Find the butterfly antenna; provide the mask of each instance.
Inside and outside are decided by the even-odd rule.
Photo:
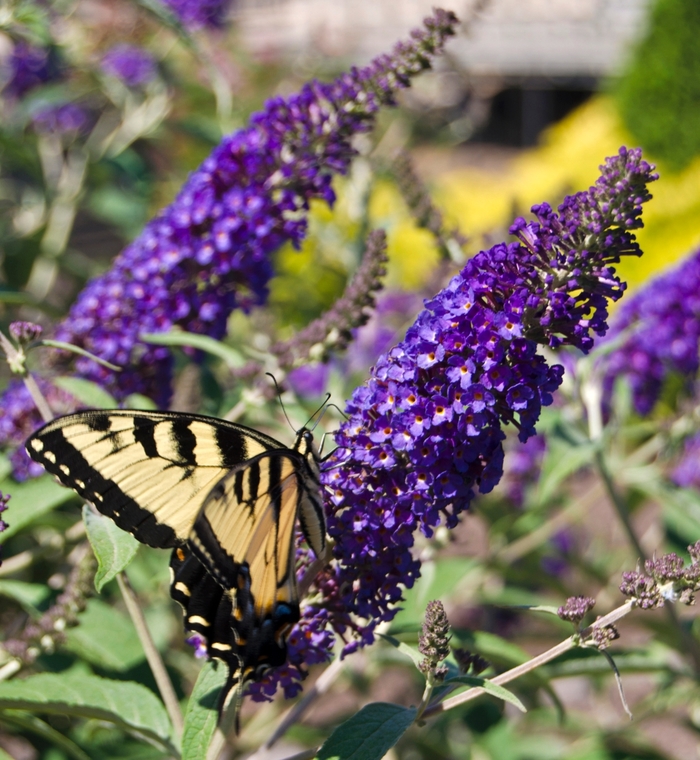
[[[320,415],[318,419],[310,430],[313,432],[322,419],[323,415],[328,407],[328,401],[332,395],[330,393],[326,393],[326,397],[323,402],[319,407],[311,416],[309,419],[309,423],[317,415],[320,413]]]
[[[334,403],[332,403],[327,405],[329,408],[332,407],[336,409],[339,413],[346,421],[349,420],[349,416],[341,410],[339,406]]]
[[[294,426],[291,421],[287,413],[283,402],[281,396],[282,395],[281,390],[275,377],[271,372],[264,373],[269,376],[272,380],[275,386],[277,393],[279,402],[284,415],[291,429],[295,430]]]

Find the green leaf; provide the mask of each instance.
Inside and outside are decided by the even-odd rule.
[[[503,687],[493,683],[487,679],[471,676],[458,676],[453,678],[448,679],[443,683],[452,685],[457,683],[475,687],[480,687],[487,693],[499,699],[510,703],[523,712],[527,712],[526,708],[520,700],[511,692]]]
[[[143,333],[139,335],[139,339],[152,344],[168,346],[182,346],[195,348],[220,358],[231,368],[241,368],[245,363],[244,357],[236,350],[208,336],[177,330],[169,332],[157,333]]]
[[[389,643],[412,660],[417,668],[423,659],[423,657],[417,650],[402,642],[392,636],[383,634],[376,634]]]
[[[533,611],[544,612],[558,617],[558,607],[556,607],[545,605],[512,605],[510,609],[520,609],[524,610]]]
[[[689,543],[695,543],[700,537],[700,492],[693,488],[681,489],[659,484],[659,487],[648,486],[644,490],[662,505],[664,520],[672,530]]]
[[[105,367],[114,371],[119,372],[122,368],[107,361],[73,344],[52,339],[41,339],[31,343],[31,348],[42,347],[40,346],[55,348],[73,353],[88,358]]]
[[[128,395],[124,400],[124,408],[142,410],[157,410],[158,407],[153,400],[142,394],[134,393]]]
[[[61,646],[87,662],[106,669],[123,672],[129,669],[144,659],[144,654],[131,619],[126,615],[98,599],[92,599],[88,602],[86,610],[79,616],[80,626],[66,630],[66,640]]]
[[[454,637],[460,645],[478,653],[491,662],[503,664],[509,668],[526,662],[530,657],[525,651],[516,645],[492,633],[481,631],[470,632],[469,636],[464,636],[460,630],[453,631]]]
[[[226,667],[215,661],[210,661],[205,663],[201,670],[186,708],[182,740],[182,760],[200,760],[206,756],[206,752],[217,726],[218,717],[217,704],[220,692],[226,680]]]
[[[81,403],[91,408],[102,409],[112,409],[117,408],[118,404],[114,397],[106,391],[98,384],[82,378],[74,377],[59,377],[52,380],[53,384],[69,393],[77,399]]]
[[[51,476],[46,475],[23,483],[17,483],[13,481],[4,481],[0,486],[0,490],[5,494],[9,493],[12,497],[4,514],[9,526],[2,534],[3,542],[34,522],[43,515],[75,497],[74,492],[56,483]]]
[[[8,456],[0,453],[0,480],[5,480],[12,472],[13,468]]]
[[[556,436],[548,439],[548,447],[542,464],[537,493],[537,500],[539,504],[545,504],[551,499],[560,485],[571,475],[592,462],[598,447],[598,443],[573,441]]]
[[[316,760],[381,760],[385,755],[397,742],[414,721],[416,714],[416,708],[405,708],[394,704],[377,702],[366,705],[355,715],[335,729],[316,754]]]
[[[64,750],[67,755],[75,760],[90,760],[89,756],[76,744],[44,721],[23,711],[5,710],[2,715],[3,720],[10,724],[36,734],[46,741]],[[4,760],[5,756],[0,750],[0,760]]]
[[[115,523],[107,517],[92,511],[88,505],[83,505],[83,518],[89,540],[98,562],[98,568],[94,579],[96,591],[100,592],[105,584],[112,580],[116,575],[127,567],[137,552],[139,543],[134,537],[117,527]]]
[[[37,614],[39,606],[48,599],[51,593],[51,589],[47,586],[43,584],[37,584],[14,580],[3,580],[0,580],[0,594],[13,599],[18,602],[31,614]]]
[[[73,717],[92,718],[109,722],[124,730],[136,732],[150,739],[170,752],[177,752],[172,742],[172,730],[165,708],[152,692],[141,684],[113,680],[81,673],[69,673],[55,674],[45,673],[30,676],[26,679],[0,683],[0,709],[28,710],[34,713],[47,713]]]

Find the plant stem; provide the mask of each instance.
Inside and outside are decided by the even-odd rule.
[[[134,624],[148,662],[168,713],[175,732],[178,737],[182,734],[183,724],[183,718],[173,686],[162,659],[154,643],[135,594],[129,583],[125,572],[120,572],[117,576],[117,581],[129,614]]]
[[[579,646],[581,641],[589,637],[595,629],[607,626],[626,616],[636,605],[636,600],[629,600],[618,608],[599,619],[593,624],[577,635],[573,635],[545,652],[526,662],[489,680],[495,685],[504,685],[524,675],[549,662],[564,653]],[[476,687],[426,709],[422,717],[426,718],[446,711],[472,700],[485,693],[484,688]]]
[[[628,536],[630,543],[636,552],[641,563],[647,558],[646,554],[639,541],[632,525],[625,500],[619,493],[606,465],[602,451],[597,451],[596,456],[596,464],[607,493]],[[694,673],[700,674],[700,647],[694,636],[684,628],[671,602],[666,601],[664,606],[668,619],[680,638],[686,651],[692,660]]]

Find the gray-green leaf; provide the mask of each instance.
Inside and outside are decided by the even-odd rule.
[[[171,752],[177,751],[172,742],[172,730],[165,708],[150,690],[140,684],[106,679],[92,675],[75,673],[53,674],[45,673],[30,676],[26,679],[0,683],[0,709],[17,709],[28,710],[34,713],[48,713],[74,717],[92,718],[107,721],[124,730],[138,732]]]
[[[95,577],[95,587],[99,593],[103,586],[128,566],[135,555],[139,545],[135,538],[121,529],[110,519],[94,512],[85,504],[82,511],[88,537],[98,562],[98,567]]]
[[[98,599],[92,599],[88,602],[86,610],[80,615],[80,625],[66,630],[66,640],[61,646],[89,663],[111,670],[123,672],[142,661],[145,656],[133,624],[128,616]]]
[[[316,760],[381,760],[390,748],[392,748],[414,721],[416,714],[416,708],[405,708],[391,703],[372,703],[362,708],[358,713],[336,728],[317,753]]]
[[[486,679],[470,676],[458,676],[445,681],[446,685],[462,684],[474,687],[482,688],[485,692],[497,698],[512,704],[523,712],[527,711],[522,702],[511,692],[503,687],[492,682]]]
[[[56,483],[52,478],[47,475],[23,483],[5,482],[0,486],[1,492],[12,495],[7,510],[2,517],[9,523],[9,527],[3,532],[2,537],[3,542],[32,523],[46,513],[75,497],[74,492]]]
[[[217,725],[218,716],[217,703],[221,689],[226,679],[226,667],[221,663],[210,661],[203,666],[188,702],[184,718],[184,726],[182,740],[182,760],[200,760],[205,757]]]
[[[82,404],[92,408],[101,409],[115,409],[118,405],[113,396],[106,391],[98,384],[83,378],[73,377],[58,377],[53,380],[54,385],[66,391],[76,398]]]

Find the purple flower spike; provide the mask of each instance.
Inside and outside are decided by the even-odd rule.
[[[298,247],[306,234],[308,209],[313,198],[333,203],[332,175],[346,172],[356,152],[351,145],[353,135],[370,130],[380,105],[392,103],[395,91],[409,85],[410,79],[428,67],[458,23],[455,15],[439,10],[425,21],[425,30],[413,32],[412,42],[398,45],[393,55],[381,56],[364,68],[355,69],[330,83],[310,82],[295,96],[271,99],[263,111],[253,116],[249,127],[226,137],[198,169],[192,173],[173,203],[162,211],[116,259],[110,271],[87,284],[54,337],[76,345],[124,369],[118,374],[82,356],[75,361],[75,374],[104,385],[119,401],[134,391],[152,397],[160,407],[167,407],[171,391],[172,355],[167,348],[142,342],[140,335],[167,331],[175,327],[220,339],[225,335],[228,317],[235,308],[247,310],[266,301],[272,269],[271,254],[287,241]],[[16,444],[30,433],[25,400],[17,401],[15,390],[3,399],[0,444]]]
[[[356,389],[345,409],[348,419],[335,437],[338,448],[321,476],[331,501],[327,528],[334,542],[334,563],[314,582],[323,601],[304,609],[297,629],[317,631],[321,609],[326,623],[345,641],[344,655],[372,642],[377,624],[393,619],[404,588],[411,588],[420,574],[420,562],[410,553],[416,530],[430,537],[438,524],[452,529],[477,492],[488,493],[502,477],[504,424],[514,424],[523,443],[534,434],[542,406],[550,404],[564,372],[562,365],[550,366],[537,352],[538,343],[552,346],[567,344],[586,350],[592,345],[592,332],[605,333],[606,301],[618,299],[625,288],[609,265],[625,255],[640,253],[631,230],[641,227],[641,203],[650,197],[645,185],[657,178],[652,167],[641,159],[641,151],[623,149],[601,167],[602,176],[591,190],[566,198],[557,213],[545,205],[532,207],[538,221],[517,220],[512,229],[520,242],[498,245],[475,256],[442,292],[426,303],[404,340],[378,359],[366,384]],[[273,671],[265,680],[265,694],[270,694],[276,677]],[[304,661],[290,653],[289,665],[300,668]]]
[[[624,304],[616,314],[606,341],[623,340],[605,359],[605,387],[609,398],[616,377],[624,377],[632,388],[634,407],[641,416],[649,414],[658,400],[666,380],[671,374],[677,374],[689,385],[695,378],[699,369],[700,321],[700,251],[697,251],[676,268],[654,279]]]
[[[146,84],[156,77],[156,64],[151,54],[142,48],[127,44],[121,44],[112,48],[103,58],[101,65],[104,72],[119,79],[129,87],[138,87]]]
[[[110,271],[89,283],[58,330],[57,339],[76,344],[125,369],[117,375],[85,358],[76,360],[77,374],[103,384],[120,399],[132,392],[144,392],[164,407],[169,402],[172,359],[169,350],[140,342],[139,334],[167,331],[176,325],[185,330],[222,338],[231,310],[262,304],[267,296],[267,284],[272,275],[271,254],[286,241],[299,246],[307,231],[307,213],[311,199],[321,199],[332,205],[335,197],[331,185],[333,174],[346,172],[355,153],[350,141],[353,135],[370,129],[380,104],[392,102],[394,90],[408,85],[410,78],[425,68],[453,31],[457,19],[439,11],[410,45],[400,46],[394,56],[385,56],[328,84],[313,82],[288,99],[278,98],[269,101],[264,111],[253,116],[251,126],[225,138],[211,156],[191,175],[173,203],[148,224],[141,235],[119,255]]]

